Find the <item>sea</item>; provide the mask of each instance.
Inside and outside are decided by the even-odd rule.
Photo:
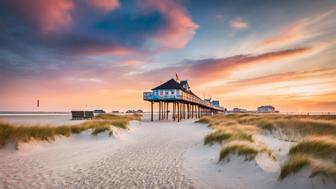
[[[63,112],[0,112],[0,121],[3,122],[13,123],[17,125],[23,126],[36,125],[47,125],[51,126],[70,125],[75,125],[83,122],[86,120],[72,120],[71,117],[71,113]]]

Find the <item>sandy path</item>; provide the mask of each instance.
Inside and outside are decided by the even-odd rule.
[[[189,121],[179,123],[169,122],[157,124],[159,123],[144,122],[133,124],[131,130],[116,137],[116,139],[110,138],[103,134],[96,139],[88,135],[73,137],[56,141],[56,143],[40,145],[31,149],[25,149],[25,147],[19,152],[0,152],[0,188],[197,188],[191,179],[187,175],[183,174],[182,165],[186,151],[196,145],[201,143],[203,136],[210,130],[203,125],[195,124]]]

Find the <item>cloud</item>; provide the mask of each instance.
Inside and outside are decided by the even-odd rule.
[[[270,46],[281,45],[286,44],[304,39],[310,36],[303,30],[309,25],[307,21],[300,21],[293,24],[292,24],[285,29],[279,34],[265,39],[260,42],[260,46]]]
[[[161,28],[158,34],[154,36],[154,40],[158,42],[162,45],[162,48],[170,49],[181,48],[185,46],[191,40],[194,35],[196,30],[199,26],[193,22],[191,18],[187,13],[185,9],[179,4],[178,4],[176,0],[165,1],[149,0],[145,0],[144,6],[149,9],[153,8],[158,10],[165,15],[166,15],[167,23],[165,27]]]
[[[117,0],[87,0],[89,4],[90,4],[95,7],[101,10],[110,11],[115,9],[119,7],[119,1]]]
[[[244,18],[239,18],[241,17],[237,18],[236,18],[230,21],[230,27],[237,30],[241,30],[245,29],[249,27],[249,24],[242,19]]]
[[[237,69],[239,67],[250,65],[260,65],[264,64],[265,65],[269,63],[274,61],[278,61],[303,55],[311,51],[311,48],[298,48],[292,49],[270,52],[256,55],[238,55],[230,57],[225,58],[213,59],[206,59],[197,61],[193,63],[189,69],[189,73],[194,76],[202,77],[208,76],[217,77],[222,76],[226,74],[233,69]]]
[[[309,79],[310,80],[314,79],[314,82],[320,82],[320,80],[326,78],[333,79],[335,76],[336,72],[336,68],[332,69],[323,69],[307,71],[295,72],[287,72],[275,74],[268,75],[240,80],[230,82],[227,84],[237,85],[241,87],[242,86],[249,86],[266,84],[270,84],[279,82],[283,82],[296,80],[300,80],[305,81]]]
[[[324,31],[323,27],[321,25],[322,21],[331,15],[335,12],[335,9],[331,10],[319,15],[315,15],[310,17],[304,18],[294,22],[286,26],[274,35],[271,36],[263,39],[258,44],[259,47],[274,47],[287,45],[309,39],[322,34]]]
[[[200,86],[204,86],[205,87],[214,82],[219,80],[220,81],[227,79],[232,72],[242,68],[245,66],[266,66],[272,62],[277,62],[282,63],[279,61],[289,59],[302,57],[308,55],[315,50],[312,48],[305,47],[307,48],[298,48],[275,51],[254,55],[247,54],[247,55],[242,54],[229,57],[219,58],[202,59],[198,60],[187,60],[178,65],[171,67],[153,70],[139,74],[139,78],[148,78],[149,80],[152,78],[157,78],[172,77],[172,73],[178,72],[183,78],[190,78]],[[223,84],[220,82],[215,85],[219,86]]]
[[[32,24],[35,28],[43,32],[53,32],[53,31],[63,27],[66,27],[71,24],[72,20],[71,11],[74,7],[74,3],[73,0],[59,0],[55,1],[37,0],[24,1],[18,0],[6,0],[2,3],[11,8],[11,10],[16,11],[18,16],[22,17]]]
[[[85,0],[81,1],[71,0],[59,0],[55,1],[37,0],[26,1],[16,0],[4,0],[0,5],[1,16],[0,22],[7,27],[1,34],[0,38],[5,42],[0,45],[0,50],[4,49],[8,51],[19,51],[34,49],[53,51],[60,53],[65,53],[91,55],[115,55],[120,56],[138,54],[151,54],[185,47],[194,35],[198,25],[193,22],[191,17],[178,1],[157,1],[149,0],[125,2],[122,6],[118,0]]]

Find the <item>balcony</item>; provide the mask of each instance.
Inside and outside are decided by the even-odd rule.
[[[163,96],[156,95],[152,92],[144,92],[143,96],[144,100],[181,100],[181,98],[182,100],[181,95],[161,95]]]
[[[210,102],[203,100],[199,99],[198,97],[191,95],[182,91],[181,91],[177,94],[171,95],[173,94],[167,95],[158,95],[158,93],[150,92],[144,92],[143,95],[143,99],[149,101],[156,101],[165,100],[170,101],[180,100],[189,102],[201,105],[205,107],[221,111],[225,110],[223,109],[225,108],[213,106]]]

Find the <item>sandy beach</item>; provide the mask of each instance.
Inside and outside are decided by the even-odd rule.
[[[170,121],[162,122],[132,121],[129,130],[114,129],[114,135],[110,137],[107,133],[102,133],[97,136],[92,136],[88,131],[68,138],[62,137],[51,143],[43,142],[34,142],[20,145],[20,150],[15,150],[11,144],[0,150],[0,188],[210,188],[318,188],[334,188],[336,183],[317,177],[311,178],[303,171],[281,182],[277,180],[279,172],[279,162],[270,160],[267,156],[258,155],[255,160],[247,162],[240,157],[232,156],[229,162],[218,163],[218,157],[219,145],[203,146],[203,137],[211,131],[205,124],[195,123],[193,119],[179,123]],[[259,143],[265,143],[271,148],[278,151],[279,158],[284,157],[291,145],[289,142],[278,141],[270,137],[260,135],[253,138]]]

